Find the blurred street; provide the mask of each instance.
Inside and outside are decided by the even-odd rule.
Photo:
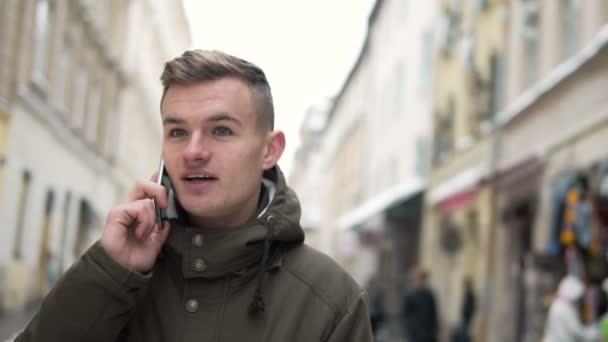
[[[608,341],[608,149],[608,0],[374,0],[364,18],[360,49],[338,64],[344,66],[344,76],[335,93],[312,95],[310,89],[334,89],[313,76],[333,68],[327,51],[337,39],[320,42],[314,53],[318,60],[294,60],[285,50],[304,44],[309,27],[297,27],[298,36],[288,31],[287,8],[262,20],[256,11],[246,16],[270,26],[275,35],[243,36],[241,44],[254,56],[274,45],[273,61],[286,61],[268,74],[277,104],[291,101],[290,92],[307,98],[306,109],[297,114],[277,105],[277,123],[299,121],[288,139],[291,152],[283,155],[288,185],[295,191],[302,208],[300,224],[306,235],[305,243],[335,259],[368,294],[370,320],[377,342],[435,341],[468,342]],[[209,15],[187,1],[133,0],[129,1],[0,0],[0,342],[13,340],[35,313],[35,309],[66,271],[101,237],[107,214],[115,206],[126,201],[136,181],[148,179],[158,164],[163,138],[158,107],[163,91],[159,78],[165,62],[192,48],[208,48],[196,22]],[[248,29],[233,17],[222,20],[240,32]],[[322,21],[339,25],[348,8]],[[291,74],[294,69],[312,75],[310,81]],[[299,26],[315,25],[315,16],[297,22]],[[272,83],[287,77],[290,84]],[[321,11],[310,9],[306,15],[314,16]]]
[[[18,333],[22,331],[25,326],[31,319],[35,313],[33,310],[29,310],[0,319],[0,341],[11,341],[15,338]]]

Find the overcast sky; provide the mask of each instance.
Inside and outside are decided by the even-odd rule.
[[[297,127],[307,107],[327,96],[333,96],[338,92],[358,55],[367,29],[367,19],[374,0],[310,0],[304,1],[282,0],[184,0],[193,35],[193,48],[217,49],[233,54],[257,64],[265,71],[273,90],[276,116],[275,128],[285,131],[287,138],[287,150],[279,164],[286,173],[290,171],[294,151],[298,143]]]

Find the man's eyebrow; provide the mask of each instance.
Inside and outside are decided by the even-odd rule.
[[[176,117],[168,116],[163,119],[163,125],[176,124],[181,124],[185,123],[185,120]]]
[[[213,122],[224,121],[231,121],[239,125],[242,125],[242,122],[236,117],[232,115],[225,113],[221,113],[208,117],[207,121]]]

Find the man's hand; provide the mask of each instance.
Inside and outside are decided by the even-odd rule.
[[[151,270],[162,247],[168,236],[170,229],[170,224],[166,221],[164,229],[160,229],[156,223],[156,213],[152,198],[156,199],[157,204],[162,208],[168,208],[168,197],[165,188],[154,181],[158,175],[155,174],[150,181],[138,182],[130,196],[130,201],[111,209],[107,217],[101,241],[102,246],[115,261],[124,267],[142,273]]]

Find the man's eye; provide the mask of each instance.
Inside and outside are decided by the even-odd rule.
[[[187,132],[183,129],[179,128],[176,128],[171,130],[170,131],[169,133],[170,137],[181,137],[186,136]]]
[[[213,133],[218,136],[227,136],[232,135],[232,131],[228,128],[224,127],[218,127],[214,129]]]

